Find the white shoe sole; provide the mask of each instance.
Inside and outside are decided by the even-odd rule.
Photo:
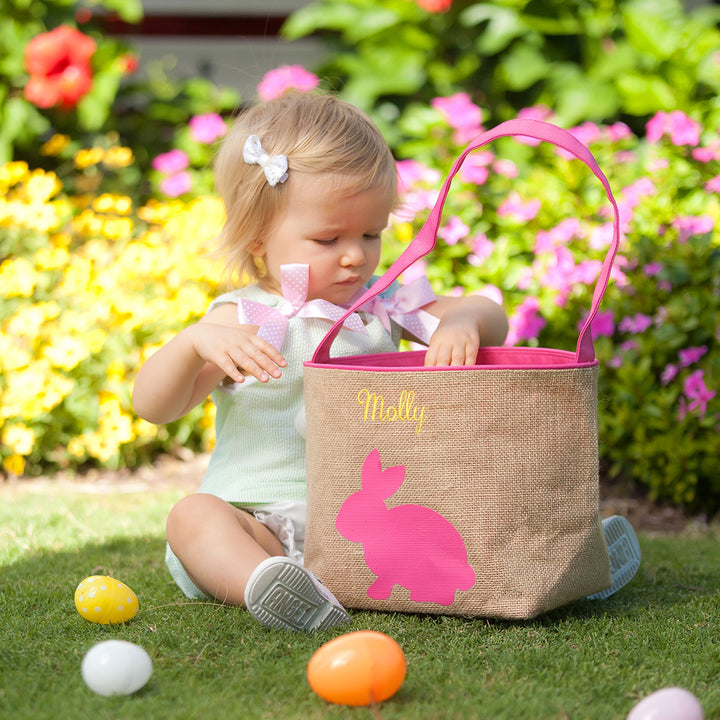
[[[629,521],[620,515],[603,519],[602,523],[609,554],[611,569],[611,586],[603,591],[590,595],[587,599],[598,600],[604,599],[612,595],[631,581],[640,566],[641,554],[639,543],[636,534]]]
[[[299,631],[314,631],[349,622],[350,616],[329,591],[306,569],[298,563],[286,557],[271,557],[261,563],[253,572],[247,584],[244,596],[246,606],[251,615],[262,624],[272,628]]]

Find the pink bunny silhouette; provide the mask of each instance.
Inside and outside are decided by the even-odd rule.
[[[364,460],[361,477],[362,489],[346,498],[336,518],[336,528],[347,540],[363,543],[365,560],[369,569],[378,576],[367,590],[368,597],[375,599],[388,599],[394,586],[398,584],[410,590],[410,599],[415,602],[432,602],[447,606],[454,602],[456,590],[469,590],[475,582],[475,574],[467,559],[467,552],[463,539],[453,525],[445,518],[431,509],[420,505],[406,504],[388,509],[384,501],[394,494],[403,483],[406,468],[401,465],[390,467],[383,471],[378,450],[374,448]]]

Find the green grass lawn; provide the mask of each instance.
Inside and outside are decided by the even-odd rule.
[[[183,600],[166,572],[163,559],[165,515],[181,491],[158,490],[119,494],[88,494],[68,488],[0,489],[0,717],[21,720],[100,718],[136,720],[289,718],[482,719],[623,719],[640,697],[665,686],[680,685],[698,695],[708,720],[720,718],[720,533],[717,528],[676,536],[640,536],[644,563],[634,581],[607,601],[577,603],[527,623],[353,611],[352,626],[307,636],[268,630],[255,623],[245,611],[207,603],[190,603]],[[314,650],[343,631],[374,628],[398,640],[407,655],[408,675],[400,691],[376,711],[329,705],[312,693],[305,680],[305,667]],[[83,655],[94,643],[114,637],[142,645],[153,658],[154,672],[148,685],[134,696],[114,698],[97,697],[85,686],[79,671]],[[139,595],[140,613],[123,626],[102,626],[85,621],[75,610],[73,596],[76,585],[90,574],[108,574],[128,584]]]

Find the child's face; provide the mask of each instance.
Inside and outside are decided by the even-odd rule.
[[[321,298],[337,304],[345,302],[365,283],[370,279],[379,261],[381,248],[381,234],[387,225],[394,198],[386,188],[375,188],[359,193],[348,190],[352,185],[340,176],[311,176],[295,175],[289,188],[287,205],[255,253],[264,260],[267,272],[260,284],[279,293],[280,265],[292,263],[301,263],[310,265],[308,300]]]

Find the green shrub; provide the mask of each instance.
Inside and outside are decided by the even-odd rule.
[[[644,118],[660,110],[691,109],[714,113],[710,128],[720,123],[720,66],[717,61],[720,35],[717,25],[720,9],[705,6],[686,13],[680,0],[499,0],[487,1],[453,0],[443,3],[406,0],[316,0],[292,14],[283,31],[292,39],[318,33],[326,43],[326,57],[317,69],[349,100],[372,113],[394,145],[400,138],[394,125],[410,102],[428,103],[432,98],[464,90],[497,121],[513,117],[520,108],[541,103],[553,108],[560,125],[567,126],[586,120],[603,121],[622,118],[640,132]],[[441,6],[434,13],[419,6]]]

